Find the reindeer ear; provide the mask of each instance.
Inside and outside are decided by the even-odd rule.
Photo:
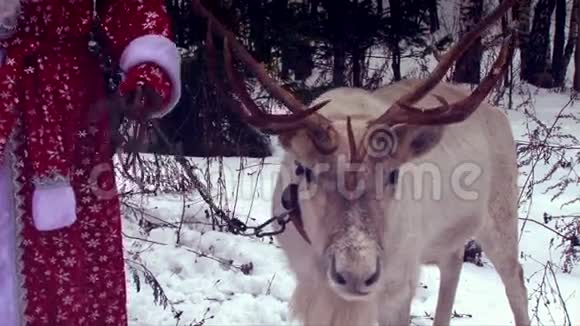
[[[334,152],[337,147],[337,139],[336,130],[329,125],[314,128],[290,131],[278,134],[278,138],[280,143],[285,150],[290,151],[302,158],[311,157],[317,157],[320,155],[328,155]]]
[[[282,133],[278,135],[278,138],[281,145],[285,150],[291,150],[292,145],[292,141],[297,134],[297,131],[290,131],[288,132]]]
[[[398,146],[394,154],[394,155],[401,163],[421,156],[427,153],[440,143],[444,130],[444,126],[428,126],[406,125],[398,125],[393,128],[398,139]]]

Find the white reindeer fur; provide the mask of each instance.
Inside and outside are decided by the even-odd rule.
[[[473,236],[480,242],[503,279],[517,325],[529,325],[525,290],[518,260],[517,237],[517,171],[514,141],[510,126],[504,113],[488,104],[482,104],[479,109],[463,122],[446,126],[439,144],[426,154],[403,165],[397,186],[403,197],[382,208],[384,220],[381,291],[368,301],[346,301],[333,292],[328,284],[322,260],[325,232],[316,219],[326,218],[324,225],[340,222],[340,217],[332,218],[332,202],[300,200],[305,229],[312,240],[312,245],[307,244],[291,225],[277,238],[297,279],[297,285],[291,303],[292,313],[306,325],[400,325],[409,323],[409,305],[414,293],[421,264],[437,264],[441,271],[440,295],[434,324],[448,324],[461,264],[464,243]],[[323,94],[315,102],[327,99],[333,100],[319,112],[331,120],[341,136],[337,153],[349,153],[345,123],[347,115],[351,117],[354,132],[358,143],[366,127],[366,122],[381,115],[390,104],[411,89],[418,81],[406,80],[371,92],[350,88],[339,88]],[[320,159],[307,137],[298,136],[292,139],[290,146],[286,146],[280,175],[275,188],[273,212],[283,212],[279,199],[282,191],[293,177],[296,159],[309,167]],[[434,162],[440,169],[443,181],[440,201],[431,199],[429,191],[419,200],[411,198],[412,180],[404,177],[404,171],[414,172],[417,163]],[[464,162],[476,162],[482,173],[470,190],[478,190],[478,200],[464,200],[453,194],[449,181],[454,168]],[[451,103],[468,96],[468,92],[453,84],[441,83],[430,93],[440,95]],[[416,106],[431,107],[441,104],[429,94]]]

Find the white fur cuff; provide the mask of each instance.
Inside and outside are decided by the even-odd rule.
[[[74,191],[69,184],[46,187],[36,188],[33,193],[32,208],[33,221],[36,228],[40,231],[48,231],[57,230],[71,225],[77,220],[76,209],[76,201]]]
[[[174,42],[164,36],[160,35],[151,34],[136,38],[126,47],[122,54],[120,61],[120,67],[124,72],[128,72],[130,68],[146,62],[151,62],[156,64],[166,72],[172,83],[172,92],[170,100],[166,108],[151,117],[158,118],[162,117],[171,111],[175,106],[179,100],[181,95],[180,55]]]

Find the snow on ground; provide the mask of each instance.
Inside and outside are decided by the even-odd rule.
[[[140,204],[147,208],[148,214],[177,224],[183,213],[186,218],[181,234],[181,246],[177,246],[176,228],[156,228],[148,235],[143,235],[131,217],[124,218],[127,250],[131,253],[127,260],[140,262],[154,274],[175,309],[183,311],[178,324],[169,306],[165,309],[153,302],[153,290],[141,280],[139,293],[132,277],[128,274],[130,324],[137,326],[186,325],[271,325],[296,324],[289,316],[287,304],[294,287],[294,280],[287,267],[282,252],[268,239],[257,240],[210,230],[205,217],[203,202],[195,193],[185,200],[187,208],[183,211],[184,198],[178,196],[168,195],[146,198]],[[511,312],[501,283],[493,267],[484,257],[484,268],[470,264],[464,264],[454,308],[458,315],[452,321],[452,325],[513,325]],[[260,160],[243,159],[246,169],[239,175],[240,158],[224,158],[229,208],[233,207],[236,181],[240,180],[236,213],[243,217],[248,215],[260,222],[270,217],[271,194],[273,189],[279,158],[275,156],[266,159],[262,171],[258,173]],[[520,243],[524,269],[530,300],[530,311],[535,307],[536,289],[542,284],[543,266],[550,259],[557,265],[560,261],[560,250],[548,245],[553,234],[541,226],[527,222]],[[435,267],[423,267],[421,285],[412,306],[413,324],[430,325],[436,304],[439,273]],[[553,214],[580,213],[580,203],[561,208],[561,204],[578,195],[577,188],[571,188],[565,196],[552,203],[550,194],[542,194],[542,188],[536,190],[531,208],[523,207],[520,215],[542,222],[542,214],[546,211]],[[572,324],[580,325],[580,265],[570,274],[561,273],[555,266],[557,284],[565,301]],[[535,107],[540,120],[550,125],[556,114],[569,100],[567,95],[556,95],[544,92],[535,96]],[[548,291],[549,304],[539,303],[540,323],[535,319],[533,324],[564,325],[564,315],[555,292]],[[516,138],[524,140],[525,118],[520,112],[508,112]],[[580,137],[579,124],[567,124],[564,128]],[[252,263],[250,273],[243,273],[239,267]],[[193,159],[204,170],[206,159]],[[550,276],[548,282],[555,287],[554,279]],[[537,166],[537,170],[546,170],[548,166]],[[566,109],[578,111],[579,105]],[[129,237],[146,238],[146,242]],[[258,188],[254,198],[252,190]],[[521,183],[526,180],[522,174]],[[200,253],[210,257],[200,257]]]

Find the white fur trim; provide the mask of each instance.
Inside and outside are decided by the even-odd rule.
[[[49,231],[61,229],[70,226],[77,220],[76,209],[76,201],[74,191],[70,185],[57,185],[48,187],[36,188],[33,193],[32,208],[33,221],[36,228],[40,231]]]
[[[17,260],[16,253],[17,244],[16,235],[16,218],[13,213],[11,198],[15,198],[11,185],[10,174],[8,165],[0,162],[0,315],[2,319],[3,325],[18,325],[18,316],[17,283],[17,268],[16,264]]]
[[[153,115],[153,119],[162,117],[171,111],[180,99],[181,93],[180,59],[180,55],[174,42],[164,36],[160,35],[151,34],[149,35],[141,36],[133,40],[124,50],[121,56],[120,63],[120,67],[124,72],[128,72],[130,68],[146,62],[151,62],[156,64],[164,70],[170,78],[172,85],[172,92],[170,100],[166,108]]]

